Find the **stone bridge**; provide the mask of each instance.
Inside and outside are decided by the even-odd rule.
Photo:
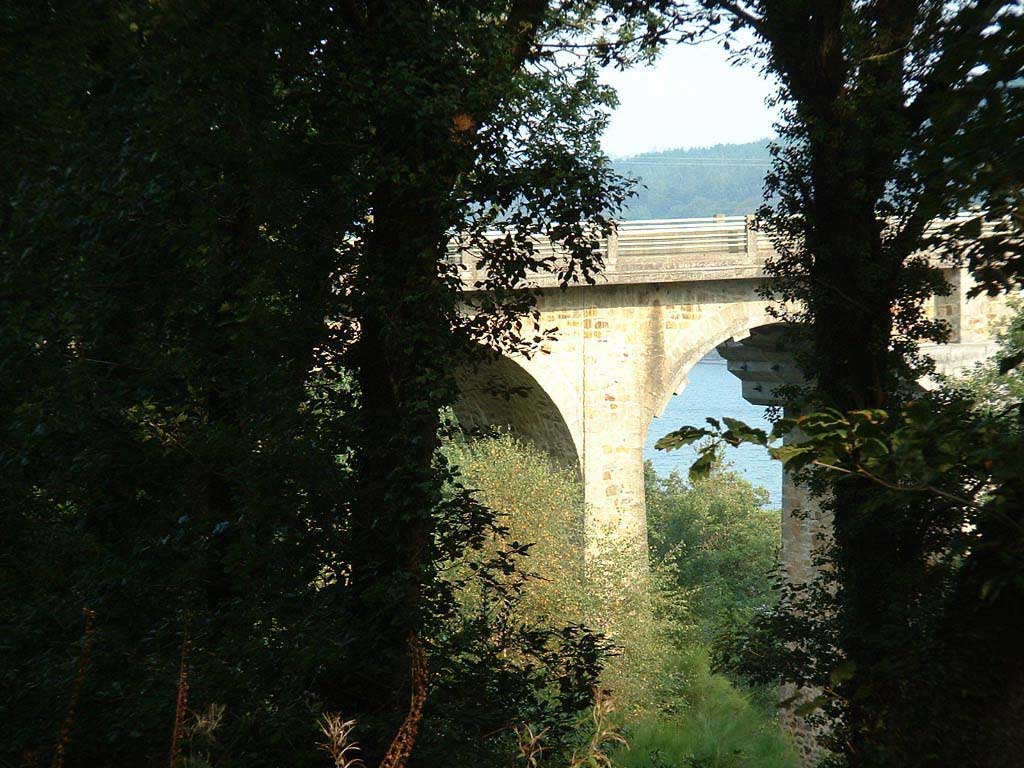
[[[606,244],[606,270],[597,285],[559,289],[542,278],[538,303],[543,327],[557,329],[557,338],[531,359],[505,358],[461,379],[463,396],[455,412],[467,427],[502,426],[538,444],[561,462],[578,470],[584,484],[586,554],[592,561],[610,539],[632,548],[639,562],[646,562],[646,532],[642,449],[653,419],[661,415],[672,396],[685,388],[691,367],[717,346],[729,361],[730,369],[743,379],[742,392],[750,402],[772,403],[772,389],[786,372],[784,361],[773,359],[764,344],[774,322],[757,290],[764,280],[763,264],[774,251],[766,238],[753,230],[750,217],[716,217],[701,219],[624,222]],[[1005,302],[983,297],[968,300],[969,278],[964,270],[945,269],[953,293],[933,299],[930,311],[952,325],[951,343],[933,351],[942,370],[951,373],[991,354],[992,323],[1006,312]],[[802,501],[798,489],[783,483],[783,561],[794,578],[804,577],[809,566],[809,534],[788,512]],[[477,277],[471,265],[465,267],[465,279],[471,286]],[[509,387],[524,393],[508,398]],[[665,423],[664,433],[680,425]]]

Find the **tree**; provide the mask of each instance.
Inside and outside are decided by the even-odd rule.
[[[779,78],[784,114],[766,191],[779,201],[760,214],[780,256],[768,266],[768,293],[805,344],[798,360],[812,387],[788,405],[813,411],[828,407],[838,413],[887,411],[887,425],[894,429],[929,363],[915,352],[918,340],[945,340],[948,329],[923,315],[923,300],[945,289],[937,272],[921,254],[927,244],[941,238],[948,254],[967,257],[983,286],[995,291],[1015,281],[1020,242],[1019,200],[1021,165],[1003,162],[1019,155],[1022,93],[1016,85],[1024,58],[1024,20],[1015,4],[1006,2],[720,2],[712,0],[694,4],[654,4],[693,35],[712,28],[747,35],[754,41],[741,51]],[[834,544],[828,552],[833,599],[819,606],[842,655],[844,673],[830,685],[842,703],[833,710],[837,744],[850,765],[956,764],[964,752],[951,734],[936,733],[936,752],[922,754],[894,749],[893,724],[913,722],[912,709],[923,701],[893,671],[893,660],[911,657],[922,636],[914,628],[915,609],[935,594],[924,576],[930,556],[944,547],[924,534],[955,535],[918,497],[893,496],[861,474],[817,473],[811,478],[823,507],[833,516]],[[1016,709],[995,703],[1020,696],[1020,662],[1010,649],[1021,641],[1015,620],[1021,595],[1004,591],[1001,606],[990,605],[986,682],[991,711],[964,713],[965,726],[978,736],[973,759],[982,765],[1010,752],[994,733],[1002,727],[1012,730]],[[989,207],[933,238],[927,229],[932,220],[955,216],[979,200]],[[977,245],[970,239],[982,233],[981,219],[997,218],[997,232]],[[1003,724],[992,729],[980,725],[989,718]],[[671,23],[650,34],[664,38]]]
[[[627,191],[599,154],[598,138],[610,95],[597,84],[594,60],[558,58],[547,47],[590,28],[592,7],[519,0],[508,3],[375,4],[353,10],[348,33],[352,66],[365,73],[364,129],[369,137],[360,208],[366,213],[350,245],[355,268],[345,296],[360,332],[343,359],[355,373],[359,402],[359,424],[351,457],[357,483],[352,506],[352,590],[362,610],[358,644],[379,674],[357,676],[348,689],[365,692],[358,709],[391,717],[402,708],[410,664],[456,602],[437,568],[485,532],[487,515],[467,492],[446,498],[443,489],[455,480],[438,459],[440,411],[456,399],[456,368],[482,360],[483,350],[531,352],[542,337],[522,319],[533,307],[527,274],[553,271],[562,283],[591,279],[601,264],[598,235],[606,232]],[[453,241],[488,274],[469,295],[447,247]],[[558,260],[536,246],[538,233],[560,248]],[[392,701],[380,698],[379,690],[394,692]],[[401,726],[411,734],[415,717]]]
[[[510,634],[516,651],[458,655],[490,633],[455,617],[455,589],[439,567],[477,546],[495,529],[493,515],[467,491],[445,496],[450,471],[436,453],[440,408],[454,397],[453,368],[483,346],[530,349],[527,269],[554,270],[567,281],[591,274],[601,262],[595,246],[626,190],[601,159],[596,139],[610,95],[597,85],[592,60],[556,61],[552,45],[589,27],[593,8],[530,2],[456,3],[159,3],[110,1],[6,8],[3,53],[4,113],[14,118],[3,140],[2,303],[4,547],[5,683],[20,694],[5,710],[5,749],[47,757],[64,724],[70,736],[69,761],[140,763],[164,758],[188,691],[188,705],[227,704],[217,763],[313,764],[320,711],[356,716],[365,757],[377,760],[394,742],[403,761],[421,725],[425,657],[437,653],[430,689],[457,707],[490,706],[491,725],[542,712],[568,715],[585,704],[600,655],[594,636],[566,627]],[[489,272],[484,293],[468,297],[447,249],[453,238],[471,248]],[[95,614],[81,694],[74,694],[83,605]],[[533,245],[536,231],[566,246],[568,259],[556,262]],[[457,709],[437,707],[424,731],[443,741],[443,718]],[[411,667],[418,669],[414,711],[408,706]],[[493,567],[514,568],[515,552],[502,554]]]
[[[347,206],[354,154],[327,150],[350,131],[348,111],[322,108],[326,95],[312,51],[329,19],[307,8],[304,26],[294,23],[295,6],[261,3],[208,6],[112,2],[5,6],[3,56],[5,113],[12,123],[3,143],[2,365],[4,685],[4,762],[47,761],[62,730],[60,750],[69,764],[143,763],[166,759],[171,747],[182,647],[187,647],[188,706],[228,705],[221,733],[232,747],[228,758],[247,764],[314,763],[318,709],[335,706],[310,682],[343,651],[349,634],[337,589],[322,589],[344,566],[345,475],[336,459],[347,443],[346,397],[334,363],[318,359],[317,350],[342,343],[348,331],[323,323],[337,312],[333,285],[349,220],[336,215]],[[93,613],[91,651],[72,710],[84,607]]]
[[[684,594],[689,594],[690,607],[700,627],[703,641],[710,646],[735,624],[744,624],[756,613],[772,606],[776,597],[771,588],[771,573],[776,567],[779,551],[779,514],[767,507],[767,491],[752,486],[736,474],[720,467],[688,486],[676,472],[665,478],[658,477],[648,464],[646,475],[646,492],[649,531],[648,536],[653,566],[668,570]]]
[[[747,215],[757,210],[763,202],[762,186],[771,161],[766,140],[739,144],[720,144],[714,146],[651,152],[612,161],[616,170],[625,175],[637,177],[638,183],[636,198],[628,202],[627,217],[633,220],[712,216],[716,214]]]

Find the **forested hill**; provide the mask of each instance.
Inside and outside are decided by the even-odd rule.
[[[629,220],[664,218],[704,217],[718,213],[731,214],[754,213],[762,201],[763,181],[771,163],[766,140],[741,144],[720,144],[711,147],[669,150],[638,155],[612,161],[617,172],[640,180],[637,197],[631,199],[625,218]]]

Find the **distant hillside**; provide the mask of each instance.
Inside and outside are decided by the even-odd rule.
[[[763,179],[769,169],[770,158],[766,140],[742,144],[722,144],[711,147],[673,150],[643,154],[613,161],[614,169],[627,176],[641,179],[637,197],[631,200],[625,218],[629,220],[663,218],[703,217],[717,214],[743,214],[755,212],[762,202]]]

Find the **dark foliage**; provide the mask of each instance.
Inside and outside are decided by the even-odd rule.
[[[1014,2],[715,2],[655,5],[691,33],[744,30],[754,42],[740,52],[779,76],[784,120],[767,189],[778,201],[762,210],[762,226],[772,235],[779,257],[769,266],[768,296],[777,302],[779,318],[793,322],[793,348],[811,386],[787,403],[792,412],[815,411],[800,428],[819,425],[835,439],[835,423],[874,424],[872,414],[885,414],[875,448],[916,427],[916,381],[930,366],[917,352],[918,341],[946,341],[951,330],[925,313],[925,301],[948,288],[922,251],[940,238],[950,259],[968,261],[981,289],[997,292],[1019,280],[1021,164],[1017,162],[1024,94],[1019,85],[1024,59],[1024,17]],[[943,496],[896,493],[866,473],[813,465],[806,475],[832,521],[834,537],[821,559],[828,575],[787,602],[776,629],[788,642],[767,668],[795,683],[813,683],[828,694],[831,744],[851,766],[1010,765],[1018,748],[1010,735],[1021,730],[1021,615],[1024,593],[1015,585],[992,595],[977,577],[999,561],[1005,584],[1015,584],[1017,540],[1002,525],[1017,531],[1023,517],[1013,482],[1004,487],[1006,506],[975,517]],[[898,487],[917,487],[922,470],[948,472],[937,487],[985,487],[988,469],[974,459],[965,441],[979,441],[986,428],[967,415],[964,403],[930,401],[938,416],[929,422],[930,436],[947,455],[941,464],[898,467]],[[960,550],[964,525],[986,529],[983,544]],[[993,461],[1021,461],[1018,455],[981,441]],[[934,231],[930,222],[959,215],[959,223]],[[871,456],[862,446],[849,459],[858,467]],[[755,435],[730,432],[719,439],[753,440]],[[982,213],[966,210],[981,201]]]
[[[439,409],[453,398],[452,369],[478,341],[505,348],[532,345],[519,322],[531,303],[521,281],[527,267],[556,270],[567,280],[589,276],[600,264],[592,227],[603,228],[626,192],[599,155],[596,139],[607,94],[597,86],[590,61],[555,68],[540,44],[588,20],[538,3],[111,2],[3,6],[2,101],[0,255],[0,481],[4,535],[0,551],[0,674],[4,687],[0,735],[4,765],[49,763],[65,729],[63,765],[150,765],[169,761],[174,723],[209,705],[224,705],[224,720],[202,754],[214,765],[318,765],[317,716],[327,710],[360,721],[355,735],[371,760],[382,754],[410,709],[410,648],[425,648],[431,673],[416,755],[421,764],[446,764],[447,754],[475,746],[480,757],[523,719],[564,730],[589,699],[603,649],[584,628],[505,626],[514,595],[488,572],[514,573],[521,551],[504,552],[475,575],[492,599],[478,618],[459,615],[444,567],[493,533],[494,516],[467,492],[443,495],[452,473],[436,453]],[[478,246],[495,290],[472,315],[446,248],[452,237]],[[571,254],[561,265],[537,255],[524,232],[546,231]],[[95,614],[93,629],[83,637],[82,608]],[[510,234],[494,241],[484,235],[500,223]]]
[[[862,477],[877,489],[863,514],[885,509],[888,534],[900,542],[901,561],[887,573],[888,599],[878,621],[889,651],[882,662],[865,671],[844,651],[846,633],[840,620],[847,598],[834,542],[823,541],[816,556],[821,576],[807,584],[781,584],[782,610],[761,616],[720,650],[718,662],[766,683],[780,675],[814,693],[792,702],[810,721],[827,727],[823,741],[840,755],[851,682],[853,696],[871,697],[871,717],[886,728],[885,737],[872,739],[873,759],[884,765],[1013,765],[1023,746],[1018,693],[1024,679],[1016,665],[1024,619],[1019,597],[1024,584],[1024,539],[1018,520],[1022,504],[1022,447],[1019,405],[996,411],[978,407],[973,395],[954,390],[927,395],[907,406],[896,426],[883,411],[813,414],[798,421],[807,439],[785,459],[790,470],[810,483],[822,483],[822,471]],[[793,426],[782,421],[780,432]]]

